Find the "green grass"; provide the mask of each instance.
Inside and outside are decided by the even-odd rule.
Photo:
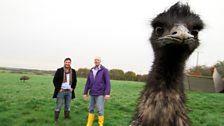
[[[49,75],[40,75],[26,74],[31,78],[23,84],[19,79],[22,74],[0,71],[0,126],[50,126],[54,125],[53,116],[54,109],[55,105],[55,99],[52,98],[54,88],[52,82],[53,76]],[[111,99],[105,103],[105,126],[128,126],[136,106],[136,101],[143,86],[143,83],[139,82],[117,81],[112,80],[111,91]],[[187,102],[187,106],[189,110],[188,114],[191,120],[192,126],[224,126],[224,94],[212,93],[207,93],[187,91],[187,96],[188,100]],[[78,78],[78,82],[76,90],[76,94],[77,98],[71,102],[71,120],[63,120],[63,113],[60,113],[59,126],[85,126],[87,120],[88,106],[88,101],[82,100],[83,88],[86,80],[83,78]],[[94,122],[94,126],[97,126],[97,115]]]

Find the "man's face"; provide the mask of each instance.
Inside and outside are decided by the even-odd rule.
[[[99,58],[95,58],[94,61],[95,65],[98,66],[100,65],[101,61],[101,59]]]
[[[70,68],[71,62],[70,60],[65,60],[64,63],[64,67],[66,68]]]

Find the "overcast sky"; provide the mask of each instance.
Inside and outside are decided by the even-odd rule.
[[[141,74],[149,72],[153,59],[153,54],[149,39],[152,29],[149,22],[158,14],[177,2],[177,0],[88,0],[4,0],[0,0],[0,67],[6,67],[27,68],[47,70],[54,70],[63,65],[64,58],[68,57],[72,57],[72,67],[76,69],[85,67],[89,68],[93,66],[93,58],[96,56],[101,56],[103,65],[110,69],[114,68],[123,69],[125,72],[130,70]],[[187,62],[187,67],[191,67],[196,65],[197,52],[199,52],[199,65],[204,65],[211,66],[220,60],[224,60],[224,43],[223,39],[224,21],[224,17],[222,13],[224,12],[224,4],[223,0],[188,0],[193,11],[200,15],[206,25],[205,29],[199,34],[201,42],[200,46],[191,56]]]

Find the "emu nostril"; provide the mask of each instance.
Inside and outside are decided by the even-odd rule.
[[[178,34],[177,33],[177,32],[173,32],[172,35]]]

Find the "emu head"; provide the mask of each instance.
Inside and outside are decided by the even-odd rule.
[[[192,12],[187,4],[182,4],[178,2],[169,8],[168,10],[161,13],[154,18],[151,23],[153,30],[150,40],[155,54],[155,56],[161,55],[165,55],[169,57],[173,57],[177,58],[182,56],[182,60],[188,58],[191,53],[199,46],[199,42],[198,35],[199,31],[203,29],[204,25],[203,22],[198,15]],[[174,55],[178,55],[178,57],[176,56]]]

